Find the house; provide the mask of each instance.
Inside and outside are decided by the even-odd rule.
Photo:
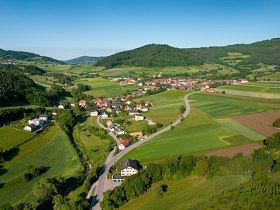
[[[136,106],[136,110],[142,110],[142,105],[141,104],[137,104]]]
[[[79,106],[82,107],[86,107],[86,100],[80,100],[79,102]]]
[[[108,105],[108,104],[107,100],[99,98],[95,98],[97,99],[93,99],[93,102],[99,107],[107,107]]]
[[[119,142],[119,147],[118,145],[119,150],[123,150],[130,145],[131,141],[130,143],[130,140],[126,139],[121,139]]]
[[[42,119],[39,119],[35,118],[37,119],[28,120],[28,124],[30,125],[34,124],[32,125],[41,126],[45,123],[44,122]]]
[[[75,107],[75,103],[71,103],[70,105],[71,107]]]
[[[121,129],[115,129],[117,135],[124,135],[125,133],[126,132]]]
[[[123,161],[122,160],[120,164],[121,176],[130,176],[138,173],[139,169],[139,167],[136,161],[129,159]]]
[[[128,113],[131,117],[132,116],[138,114],[140,114],[135,110],[129,110]]]
[[[147,100],[143,103],[146,103],[144,104],[147,108],[149,106],[153,106],[153,103],[151,101]]]
[[[91,116],[98,116],[98,114],[99,114],[97,110],[91,110],[90,115]]]
[[[124,109],[125,111],[129,111],[133,109],[128,105],[126,105]]]
[[[141,132],[132,132],[134,133],[130,133],[130,135],[135,137],[138,138],[143,138],[143,133]]]
[[[109,107],[105,109],[107,110],[106,111],[109,113],[111,113],[113,110]]]
[[[216,92],[215,91],[213,88],[209,88],[208,90],[207,88],[207,92],[212,93]]]
[[[135,121],[141,121],[145,119],[146,118],[142,115],[136,114],[134,118]]]
[[[65,108],[64,104],[60,104],[58,107],[58,109],[60,109],[64,110]]]
[[[120,108],[116,108],[115,110],[116,114],[120,114],[122,112]]]
[[[58,112],[54,111],[53,110],[52,115],[57,115],[57,113]]]
[[[124,178],[125,177],[121,176],[121,174],[113,174],[112,177],[112,181],[115,182],[123,182]]]
[[[44,121],[48,121],[48,115],[47,114],[43,114],[39,116],[39,119]]]
[[[104,113],[101,115],[101,119],[108,119],[109,115],[108,117],[108,114]]]
[[[148,112],[149,109],[146,107],[142,107],[141,110],[143,112]]]
[[[26,131],[30,131],[31,132],[36,130],[38,126],[34,125],[35,124],[31,124],[29,125],[24,127],[25,132]]]
[[[111,120],[107,120],[106,123],[107,126],[109,126],[113,125],[113,122]]]

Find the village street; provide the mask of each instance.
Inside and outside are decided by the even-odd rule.
[[[90,203],[90,208],[94,210],[99,210],[101,209],[100,205],[100,201],[102,201],[103,197],[103,193],[109,189],[112,189],[113,189],[114,185],[110,188],[110,182],[112,182],[113,181],[107,179],[107,175],[109,171],[110,168],[126,154],[135,148],[157,136],[169,130],[174,126],[178,125],[181,122],[182,118],[186,118],[190,111],[190,106],[188,101],[188,97],[193,94],[195,94],[196,93],[191,93],[184,96],[185,110],[181,117],[175,121],[170,125],[160,130],[153,134],[152,134],[143,140],[135,143],[125,149],[117,154],[116,156],[113,156],[114,151],[111,151],[107,157],[100,174],[99,178],[96,183],[94,183],[89,192],[88,197],[93,196]],[[95,186],[95,190],[94,195],[92,195],[92,194],[94,188]],[[110,134],[116,141],[114,134],[113,136],[110,132]]]

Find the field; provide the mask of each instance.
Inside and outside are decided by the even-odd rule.
[[[115,97],[120,95],[128,90],[133,90],[137,89],[136,86],[121,86],[116,82],[111,81],[106,79],[100,78],[83,78],[81,79],[75,80],[76,83],[82,83],[86,85],[88,85],[92,87],[92,90],[87,91],[84,93],[95,97]]]
[[[7,150],[12,148],[21,143],[34,136],[34,134],[26,131],[17,129],[15,128],[4,126],[2,127],[0,127],[0,137],[1,135],[0,142],[0,148],[4,149],[2,150]]]
[[[49,129],[40,134],[23,144],[19,146],[17,153],[4,162],[2,164],[0,180],[1,185],[0,192],[0,204],[7,202],[14,203],[35,201],[35,197],[32,192],[32,188],[34,184],[44,177],[58,177],[56,176],[69,177],[75,175],[82,170],[82,166],[77,155],[75,150],[72,146],[66,134],[62,131],[55,127],[50,127]],[[24,170],[30,165],[37,166],[43,166],[48,167],[47,172],[26,183],[22,178]]]
[[[180,107],[185,104],[184,103],[183,98],[186,94],[190,93],[189,91],[175,90],[162,92],[161,93],[141,98],[141,100],[149,100],[154,103],[154,107],[151,107],[149,112],[148,113],[144,113],[142,114],[148,117],[154,122],[158,123],[162,123],[163,125],[167,125],[171,122],[175,121],[176,120],[180,117],[181,113],[180,112]]]
[[[234,121],[225,119],[222,123],[222,121],[218,122],[205,113],[191,108],[191,113],[182,123],[175,127],[175,129],[168,131],[163,134],[156,137],[152,140],[136,148],[127,154],[123,159],[130,158],[145,162],[156,160],[175,155],[180,155],[190,153],[199,153],[218,148],[251,143],[262,138],[262,136]]]
[[[276,111],[272,112],[265,112],[250,114],[246,115],[234,116],[233,119],[257,132],[265,136],[269,136],[279,131],[279,129],[273,127],[272,124],[277,118],[280,118],[280,111]]]
[[[242,183],[246,182],[249,178],[248,176],[238,175],[233,175],[229,176],[220,176],[207,180],[202,177],[187,177],[183,179],[179,180],[161,181],[154,184],[152,186],[148,191],[148,192],[138,198],[132,200],[119,209],[122,210],[136,209],[154,210],[164,210],[175,209],[177,210],[190,208],[194,205],[204,201],[210,198],[215,195],[222,193],[222,192],[236,187]],[[167,185],[167,192],[162,196],[156,196],[152,189],[162,184]]]
[[[190,97],[191,107],[201,110],[209,114],[214,117],[223,116],[227,116],[245,114],[260,112],[270,110],[275,110],[280,109],[280,100],[264,99],[252,98],[237,96],[230,96],[226,94],[195,94]]]
[[[86,121],[86,122],[80,124],[81,128],[81,130],[79,133],[79,138],[85,147],[88,152],[87,154],[91,155],[90,156],[90,162],[93,163],[99,162],[101,160],[106,156],[109,145],[109,141],[106,139],[100,139],[99,137],[92,134],[88,131],[87,127],[90,125],[90,126],[99,127],[97,123],[97,117],[88,117]]]

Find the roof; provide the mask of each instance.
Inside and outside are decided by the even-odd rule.
[[[124,179],[123,175],[122,177],[121,174],[113,174],[112,178],[115,179]]]
[[[129,159],[125,159],[127,160],[121,161],[120,165],[120,169],[122,170],[128,167],[131,167],[137,170],[139,170],[139,169],[138,165],[136,161]]]

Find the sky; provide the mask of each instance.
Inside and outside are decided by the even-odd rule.
[[[0,0],[0,48],[7,50],[18,50],[32,52],[62,60],[68,59],[84,55],[93,56],[106,56],[114,53],[139,47],[150,43],[165,44],[181,48],[219,46],[240,43],[247,43],[280,37],[280,0],[274,0]]]

